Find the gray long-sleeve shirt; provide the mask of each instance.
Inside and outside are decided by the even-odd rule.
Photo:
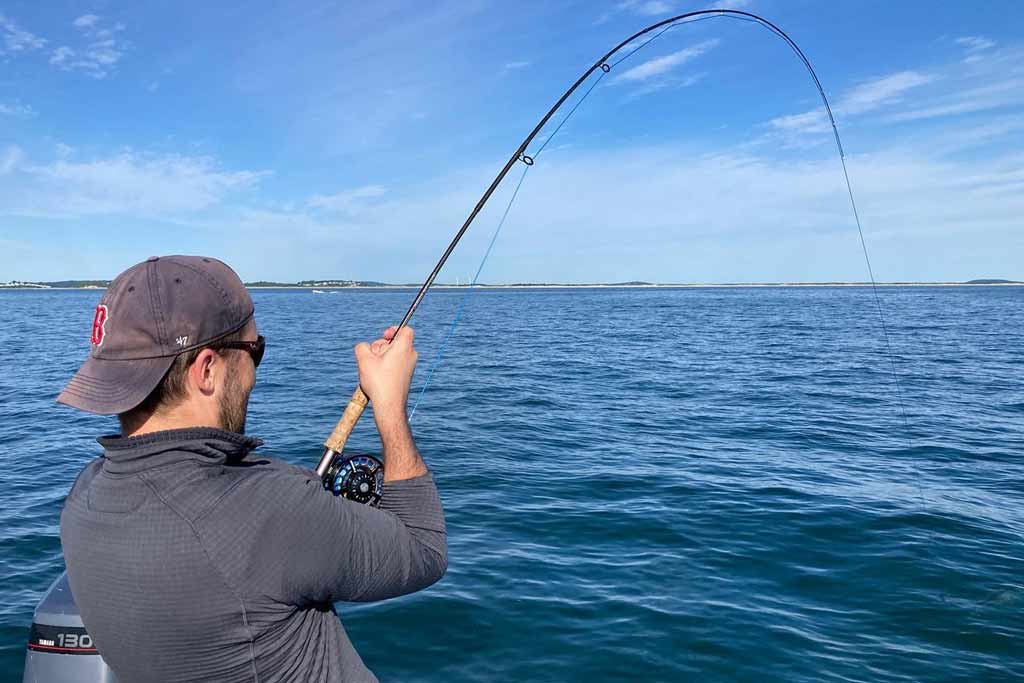
[[[71,587],[85,625],[103,657],[122,681],[317,682],[377,681],[354,649],[331,605],[336,601],[373,601],[413,592],[438,581],[447,568],[444,516],[431,475],[386,483],[379,510],[335,497],[324,489],[314,472],[251,452],[261,441],[209,427],[159,432],[131,438],[99,438],[106,454],[86,465],[69,494],[61,517],[61,538]]]

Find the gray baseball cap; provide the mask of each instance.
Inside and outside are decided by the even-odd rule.
[[[90,354],[56,401],[96,414],[118,414],[136,407],[155,389],[169,369],[177,355],[208,344],[241,329],[255,312],[252,299],[237,274],[223,262],[210,257],[174,255],[151,258],[124,271],[108,287],[95,311],[92,328]]]

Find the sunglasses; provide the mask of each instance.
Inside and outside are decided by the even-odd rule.
[[[265,351],[265,339],[263,335],[259,335],[256,341],[234,341],[217,344],[212,348],[219,349],[235,349],[247,351],[250,355],[253,361],[255,367],[259,367]]]

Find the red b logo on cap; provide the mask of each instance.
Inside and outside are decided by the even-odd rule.
[[[91,343],[96,346],[102,345],[105,334],[105,326],[108,316],[108,309],[106,305],[101,304],[96,307],[92,328],[91,339]]]

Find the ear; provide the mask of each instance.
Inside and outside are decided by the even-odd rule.
[[[218,353],[210,349],[203,349],[189,368],[188,373],[189,391],[195,391],[204,396],[211,396],[215,392],[217,375],[221,372],[224,360]]]

